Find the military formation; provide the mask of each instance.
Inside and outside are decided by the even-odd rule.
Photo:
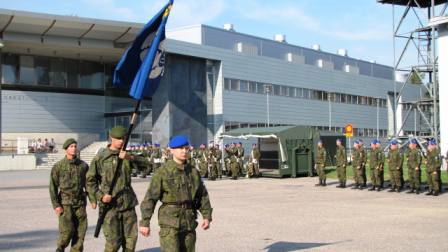
[[[438,196],[441,191],[441,175],[442,157],[435,140],[428,140],[426,150],[421,149],[417,140],[413,139],[410,140],[404,151],[400,150],[398,141],[394,139],[390,141],[387,149],[383,151],[380,141],[376,139],[371,142],[371,147],[369,153],[365,150],[364,145],[362,140],[355,140],[353,146],[351,158],[352,164],[354,182],[352,188],[361,190],[367,188],[367,170],[369,173],[369,177],[371,184],[369,191],[380,191],[385,189],[384,176],[385,164],[387,164],[389,171],[390,183],[388,192],[402,192],[405,188],[405,184],[403,166],[406,162],[408,173],[408,193],[420,194],[422,191],[421,181],[423,172],[423,163],[425,163],[428,192],[424,195],[428,195]],[[347,163],[347,155],[341,139],[337,139],[336,144],[336,155],[334,156],[336,165],[336,170],[339,182],[338,188],[346,188],[347,175],[346,171]],[[327,153],[321,141],[319,140],[315,157],[315,168],[316,172],[319,177],[319,183],[315,186],[326,186],[325,166],[327,159],[326,155]],[[446,158],[448,162],[448,152]]]

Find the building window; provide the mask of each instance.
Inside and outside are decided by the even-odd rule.
[[[19,70],[19,57],[16,55],[7,54],[3,54],[1,62],[2,62],[2,78],[1,82],[7,84],[17,84],[18,82]]]
[[[103,74],[104,70],[102,65],[92,62],[81,62],[80,67],[80,81],[79,86],[80,88],[93,89],[104,89],[104,76]]]
[[[274,95],[279,95],[277,96],[281,95],[281,87],[278,85],[274,85],[276,84],[272,85],[273,87],[273,91]]]
[[[231,79],[230,84],[230,90],[237,91],[239,91],[239,81],[234,79]]]
[[[36,83],[36,78],[34,69],[35,69],[34,59],[32,56],[22,55],[20,57],[20,83],[22,84],[31,85],[35,85]]]
[[[35,57],[35,72],[38,86],[39,85],[50,85],[50,62],[49,58],[41,57]]]
[[[224,89],[226,90],[230,90],[230,79],[226,78],[224,80]]]
[[[262,94],[265,93],[265,87],[263,83],[257,82],[256,84],[257,88],[257,92],[258,94]]]
[[[253,93],[257,93],[257,86],[256,82],[251,82],[253,81],[249,82],[249,92]]]
[[[65,87],[67,82],[67,75],[65,67],[65,62],[61,59],[56,58],[52,58],[51,60],[50,58],[50,82],[52,86]]]
[[[248,92],[249,88],[248,87],[248,82],[246,81],[240,80],[240,91],[244,92]]]

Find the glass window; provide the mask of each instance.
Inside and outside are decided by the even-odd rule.
[[[248,90],[248,82],[246,81],[240,80],[240,91],[244,92],[248,92],[249,88]]]
[[[92,89],[103,89],[104,87],[104,76],[103,72],[104,70],[102,65],[93,62],[89,62],[83,61],[80,65],[80,80],[79,87],[81,88]]]
[[[323,99],[322,98],[322,91],[314,90],[312,92],[312,99],[319,100]]]
[[[61,59],[55,58],[51,58],[50,61],[51,68],[50,69],[50,82],[52,86],[56,86],[65,87],[66,85],[67,80],[67,76],[65,68],[65,61]]]
[[[340,94],[340,99],[341,103],[346,103],[347,101],[347,95],[345,94]]]
[[[303,88],[296,88],[296,97],[301,98],[303,98]]]
[[[282,95],[287,96],[289,96],[289,87],[283,86],[281,86]]]
[[[67,87],[70,88],[78,88],[79,78],[79,65],[77,60],[66,60],[67,80]]]
[[[5,54],[3,55],[2,56],[2,78],[1,82],[7,84],[17,84],[18,80],[19,66],[19,58],[17,55]]]
[[[324,91],[322,91],[322,100],[324,101],[328,101],[329,95],[329,93]]]
[[[312,91],[309,89],[303,89],[303,98],[307,99],[311,99],[312,95]]]
[[[249,92],[253,93],[257,93],[257,87],[256,82],[249,82]]]
[[[296,97],[296,93],[297,89],[293,87],[289,87],[289,89],[288,96],[292,97]]]
[[[34,59],[32,56],[22,55],[20,57],[20,83],[25,84],[31,85],[35,85],[36,83],[35,68]]]
[[[257,93],[261,94],[265,93],[265,87],[263,83],[258,82],[256,83],[257,87]]]
[[[367,97],[363,96],[361,96],[361,103],[359,104],[366,105],[367,103]]]
[[[50,62],[49,58],[45,57],[35,57],[34,62],[35,60],[35,72],[37,80],[37,84],[40,85],[49,85],[50,83]]]
[[[276,95],[281,95],[281,89],[279,85],[274,85],[276,84],[272,85],[273,87],[273,94]]]
[[[231,90],[236,91],[240,90],[239,89],[239,81],[235,79],[231,79],[230,84],[230,86]]]
[[[230,79],[226,78],[224,80],[224,89],[226,90],[230,90]]]

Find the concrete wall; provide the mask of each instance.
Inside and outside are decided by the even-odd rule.
[[[166,145],[172,135],[183,134],[188,135],[192,144],[198,144],[207,141],[207,119],[205,67],[205,59],[194,58],[171,54],[167,56],[167,60],[164,77],[153,98],[153,142]]]
[[[17,155],[13,154],[15,155],[0,155],[0,170],[29,170],[36,169],[36,158],[34,154],[22,155]]]

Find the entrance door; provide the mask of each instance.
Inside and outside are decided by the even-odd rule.
[[[311,165],[311,151],[307,148],[304,146],[300,146],[295,152],[295,161],[297,169],[297,171],[296,169],[297,174],[308,174],[310,170]]]

